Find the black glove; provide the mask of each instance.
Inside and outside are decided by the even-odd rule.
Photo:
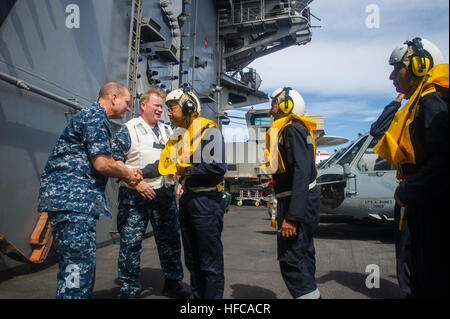
[[[142,169],[141,170],[143,174],[143,178],[153,178],[161,176],[161,175],[158,170],[159,162],[159,160],[154,163],[150,164],[149,164]]]

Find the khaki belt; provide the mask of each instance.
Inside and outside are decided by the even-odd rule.
[[[287,191],[280,193],[275,195],[275,196],[277,199],[290,196],[292,195],[292,191]],[[312,182],[314,183],[309,184],[309,190],[310,190],[316,186],[316,181]]]

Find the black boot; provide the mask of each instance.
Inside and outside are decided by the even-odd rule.
[[[179,281],[173,280],[166,278],[163,290],[163,295],[167,296],[171,298],[180,299],[188,299],[191,295],[190,291],[189,291],[182,286]]]

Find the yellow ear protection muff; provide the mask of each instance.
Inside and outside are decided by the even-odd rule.
[[[285,94],[283,100],[279,102],[278,109],[282,112],[286,114],[290,114],[293,108],[294,104],[293,99],[290,97],[289,92],[289,91],[293,89],[289,87],[285,87],[287,88],[283,88],[283,90],[280,94],[280,95],[284,92]]]
[[[192,99],[191,98],[190,92],[188,89],[184,89],[183,87],[183,89],[185,100],[181,105],[183,114],[188,115],[189,115],[195,112],[196,108],[196,102]]]
[[[421,39],[417,37],[412,40],[411,44],[415,47],[417,52],[410,59],[410,65],[409,63],[410,73],[418,77],[422,77],[425,76],[432,65],[431,64],[431,59],[428,57],[426,52],[423,47]]]

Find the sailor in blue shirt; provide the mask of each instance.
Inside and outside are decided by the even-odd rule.
[[[131,185],[135,185],[142,180],[142,172],[137,169],[129,169],[121,162],[115,161],[111,156],[111,130],[109,119],[121,119],[129,109],[130,94],[126,87],[110,81],[101,88],[98,101],[91,106],[83,109],[71,120],[59,138],[47,162],[41,178],[38,206],[38,212],[48,212],[59,263],[58,279],[56,298],[91,298],[95,279],[96,228],[96,222],[100,215],[112,216],[107,208],[104,193],[108,177],[121,178]]]

